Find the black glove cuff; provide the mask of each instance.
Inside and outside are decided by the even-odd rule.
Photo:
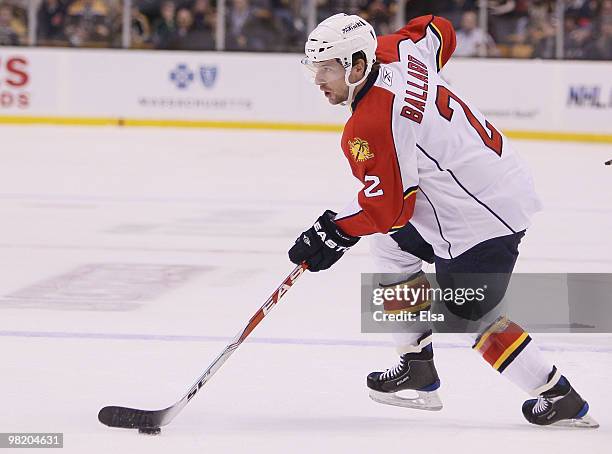
[[[321,229],[317,229],[316,222],[314,227],[318,234],[320,230],[321,230],[329,236],[332,241],[345,248],[349,248],[355,245],[359,241],[360,237],[351,236],[343,232],[333,219],[338,214],[330,210],[326,210],[318,220],[321,225]]]

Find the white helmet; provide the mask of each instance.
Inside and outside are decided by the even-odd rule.
[[[377,46],[376,34],[372,26],[359,16],[341,13],[332,16],[321,22],[310,34],[305,45],[305,51],[306,57],[303,62],[307,65],[325,61],[339,59],[345,70],[345,81],[349,88],[349,98],[347,103],[351,103],[354,88],[365,80],[370,72],[376,60],[375,54]],[[352,58],[353,54],[362,50],[365,55],[367,64],[364,76],[360,81],[349,83],[349,77],[352,67]]]

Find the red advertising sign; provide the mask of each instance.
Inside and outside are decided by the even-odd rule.
[[[30,77],[28,61],[26,57],[15,55],[4,55],[0,54],[0,109],[13,108],[27,108],[30,103],[30,95],[28,91],[28,86],[30,81]]]

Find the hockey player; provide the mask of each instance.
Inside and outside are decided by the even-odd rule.
[[[518,255],[518,245],[540,204],[529,172],[507,140],[487,119],[438,75],[455,49],[455,34],[451,24],[443,18],[431,16],[418,17],[393,34],[377,38],[372,27],[361,17],[339,14],[322,21],[308,37],[303,64],[312,71],[314,81],[331,104],[349,105],[352,113],[344,128],[341,146],[354,174],[364,185],[354,201],[338,214],[327,209],[296,241],[288,253],[293,263],[307,262],[310,272],[328,269],[363,236],[372,235],[372,252],[380,272],[403,276],[384,286],[423,286],[422,260],[435,263],[437,281],[444,287],[458,287],[457,273],[470,273],[479,277],[491,272],[503,278],[488,283],[493,291],[484,304],[448,304],[448,311],[467,322],[487,319],[503,297]],[[523,404],[523,414],[531,424],[597,427],[597,423],[587,414],[589,408],[563,375],[543,356],[526,331],[502,315],[493,319],[474,341],[473,348],[498,371],[534,397]],[[443,408],[436,391],[440,384],[434,364],[430,329],[419,333],[394,333],[394,339],[401,358],[395,367],[368,375],[367,382],[372,399],[382,403],[432,410]],[[419,397],[406,400],[396,393],[403,390],[415,390]],[[392,311],[402,307],[400,302],[385,302],[385,310]],[[411,309],[424,310],[430,304],[426,301]]]

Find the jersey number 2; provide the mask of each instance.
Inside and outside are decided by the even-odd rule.
[[[374,175],[370,176],[371,175],[365,175],[364,181],[373,183],[364,189],[365,197],[375,197],[380,196],[384,194],[383,190],[379,188],[379,189],[375,190],[380,183],[380,178]]]
[[[440,115],[450,122],[455,111],[450,106],[450,100],[452,99],[458,103],[462,108],[467,119],[470,124],[476,131],[485,145],[499,156],[501,156],[502,150],[502,137],[495,127],[485,120],[485,126],[483,126],[465,103],[459,97],[443,86],[438,86],[437,91],[436,105]]]

